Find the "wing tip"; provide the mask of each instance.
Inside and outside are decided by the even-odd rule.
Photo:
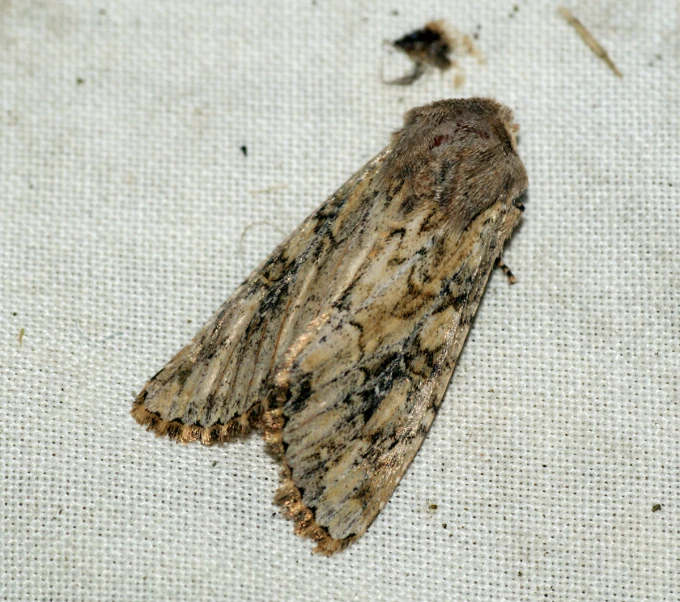
[[[284,457],[285,450],[283,442],[282,431],[286,421],[280,408],[265,412],[262,422],[263,431],[268,452],[276,458],[282,465],[281,474],[281,483],[274,496],[274,504],[280,506],[284,517],[294,522],[294,533],[300,537],[312,540],[316,545],[312,552],[325,556],[330,556],[345,549],[356,540],[357,536],[352,536],[339,540],[331,537],[327,529],[318,524],[315,519],[314,511],[304,504],[300,490],[293,481],[290,469],[286,463]]]
[[[165,420],[158,414],[145,407],[146,393],[144,389],[136,399],[130,413],[137,423],[146,428],[148,432],[153,432],[159,437],[165,436],[179,443],[184,444],[199,441],[204,445],[223,444],[235,438],[247,436],[252,430],[260,427],[262,411],[261,404],[256,404],[243,414],[233,419],[226,424],[216,424],[206,427],[194,424],[185,424],[179,420]]]
[[[340,540],[331,537],[327,529],[319,525],[315,519],[314,512],[302,502],[300,491],[293,482],[288,467],[284,465],[282,472],[282,483],[274,496],[274,504],[280,506],[284,517],[294,522],[294,533],[300,537],[312,540],[316,545],[313,549],[314,553],[327,557],[343,550],[355,541],[356,537],[350,537]]]

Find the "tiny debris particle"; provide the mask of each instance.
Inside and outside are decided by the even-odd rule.
[[[20,346],[23,346],[23,339],[25,335],[25,328],[21,328],[19,333],[18,340]]]
[[[240,149],[244,156],[247,156],[247,146],[243,145],[240,148]]]
[[[251,195],[263,194],[285,189],[289,186],[286,184],[282,184],[280,185],[275,185],[267,187],[267,188],[250,191]]]
[[[76,79],[76,84],[79,85],[83,85],[85,82],[84,78],[78,77]]]
[[[415,64],[413,72],[388,83],[398,85],[410,85],[423,75],[427,66],[433,66],[443,71],[451,67],[452,62],[448,55],[452,52],[452,43],[440,20],[428,23],[422,28],[405,35],[393,42],[394,46],[405,53]]]
[[[392,42],[393,46],[407,55],[415,65],[412,72],[394,80],[385,82],[394,85],[411,85],[425,73],[428,67],[433,67],[443,71],[458,65],[449,56],[454,53],[463,56],[468,55],[475,56],[479,63],[483,62],[482,56],[476,48],[470,36],[453,30],[449,33],[446,29],[442,20],[428,22],[423,28],[414,31]],[[462,85],[462,80],[458,79],[458,84]]]
[[[662,508],[662,504],[657,504],[659,503],[652,505],[652,512],[657,512],[661,510]]]
[[[567,9],[559,6],[558,10],[561,15],[566,19],[567,23],[573,27],[581,38],[598,57],[606,63],[609,67],[618,77],[622,77],[622,74],[604,49],[593,36],[577,18]]]

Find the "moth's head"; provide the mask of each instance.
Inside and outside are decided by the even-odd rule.
[[[525,169],[516,151],[516,133],[519,127],[514,124],[511,110],[490,99],[472,98],[440,101],[408,111],[404,119],[404,127],[393,135],[390,154],[385,163],[383,174],[386,179],[408,182],[408,192],[422,204],[432,199],[451,215],[452,219],[462,221],[463,227],[488,207],[498,202],[510,203],[526,189],[528,181]]]

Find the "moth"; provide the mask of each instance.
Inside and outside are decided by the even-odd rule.
[[[527,174],[517,152],[512,111],[488,98],[442,100],[406,112],[403,127],[392,135],[391,142],[300,225],[232,295],[186,347],[146,384],[134,403],[131,415],[149,430],[182,442],[220,443],[260,430],[270,451],[281,464],[282,481],[274,500],[295,523],[295,532],[316,542],[314,551],[329,556],[361,538],[386,503],[423,442],[442,400],[489,276],[524,209],[520,197],[528,185]]]

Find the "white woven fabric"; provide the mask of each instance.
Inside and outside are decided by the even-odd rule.
[[[0,4],[0,599],[13,601],[320,600],[422,601],[435,600],[668,601],[680,598],[680,82],[680,4],[676,1],[573,2],[569,6],[609,52],[624,76],[618,79],[545,0],[506,2],[448,0],[232,2],[28,0]],[[530,176],[530,192],[524,222],[504,256],[520,281],[511,288],[500,272],[493,276],[441,410],[422,449],[385,510],[357,545],[330,559],[315,556],[270,503],[279,477],[258,436],[223,447],[181,446],[146,433],[128,416],[133,396],[285,235],[388,141],[406,109],[445,97],[491,95],[514,109],[522,128],[519,151]],[[384,43],[437,18],[477,39],[487,64],[463,58],[466,84],[455,90],[452,72],[429,74],[409,88],[385,86],[380,77],[390,54]]]

